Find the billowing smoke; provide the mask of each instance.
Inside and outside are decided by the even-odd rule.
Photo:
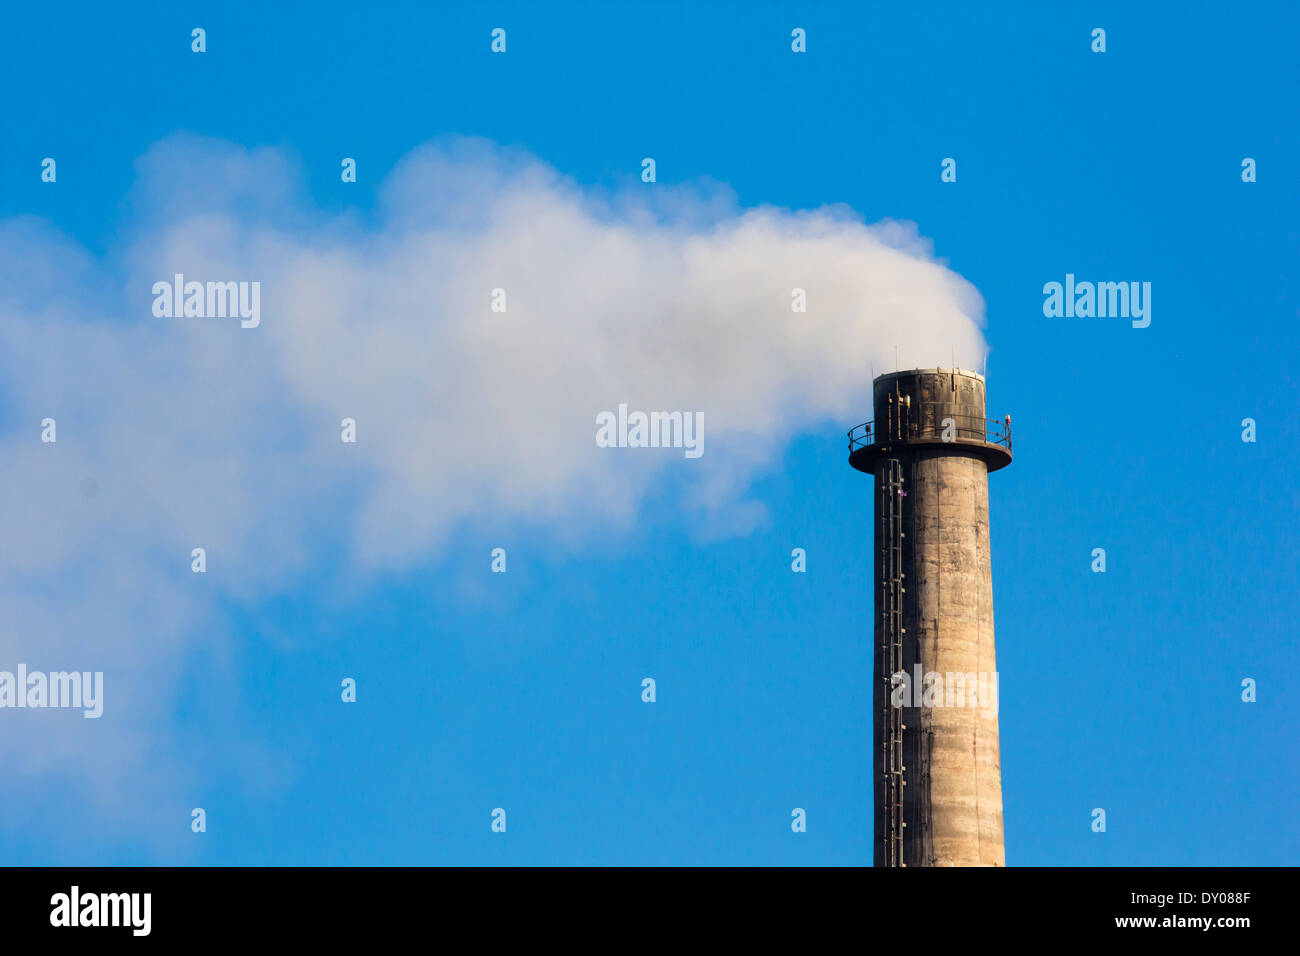
[[[432,561],[460,527],[524,528],[579,548],[595,534],[634,537],[648,497],[670,501],[705,535],[745,534],[764,514],[747,490],[796,434],[817,429],[831,438],[870,414],[870,368],[892,367],[896,345],[907,365],[980,364],[982,300],[972,285],[936,261],[910,224],[860,222],[846,209],[739,209],[725,191],[636,183],[620,190],[584,189],[530,156],[465,139],[416,150],[388,178],[372,216],[326,216],[304,194],[292,163],[280,153],[182,137],[157,145],[144,159],[119,244],[100,260],[34,220],[0,222],[0,515],[0,671],[23,660],[33,667],[106,671],[105,716],[99,721],[11,711],[0,719],[1,790],[44,785],[71,765],[109,813],[139,804],[141,786],[165,799],[182,775],[161,772],[178,677],[219,601],[253,602],[312,575],[323,552],[362,575]],[[703,414],[702,456],[689,458],[678,448],[599,448],[596,417],[619,409]],[[237,317],[157,317],[154,287],[179,273],[189,282],[260,282],[260,322],[251,329]],[[209,572],[198,589],[189,567],[193,547],[206,549]],[[56,420],[57,443],[41,442],[42,420]],[[356,443],[341,441],[343,419],[355,421]]]

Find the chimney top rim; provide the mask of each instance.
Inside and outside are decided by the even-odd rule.
[[[910,377],[922,374],[935,374],[950,375],[954,374],[984,382],[985,378],[982,374],[969,370],[958,368],[951,368],[936,367],[932,368],[920,368],[906,369],[893,372],[881,373],[874,378],[873,384],[886,380],[896,378]]]

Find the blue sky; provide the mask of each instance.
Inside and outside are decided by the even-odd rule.
[[[139,191],[141,157],[180,132],[280,152],[294,162],[311,215],[376,222],[386,177],[420,144],[461,133],[524,150],[583,188],[607,194],[669,186],[732,190],[736,206],[805,209],[843,203],[865,221],[907,219],[985,300],[990,416],[1013,415],[1016,462],[990,479],[1006,852],[1008,865],[1294,865],[1300,848],[1296,697],[1300,393],[1295,367],[1298,298],[1296,13],[1282,5],[931,6],[914,11],[847,4],[625,4],[321,6],[279,10],[244,4],[8,9],[1,47],[0,221],[33,216],[89,253],[91,273],[128,274],[125,238],[165,226],[156,199]],[[74,760],[5,783],[0,862],[16,864],[870,864],[871,480],[847,467],[843,432],[872,414],[867,408],[804,420],[747,474],[743,495],[763,512],[739,531],[701,534],[676,471],[647,482],[633,521],[608,535],[544,520],[455,520],[395,564],[358,576],[338,552],[347,504],[319,512],[292,572],[245,594],[235,586],[186,626],[221,638],[138,636],[181,647],[155,702],[173,770],[85,779]],[[1065,277],[1152,282],[1152,323],[1043,317],[1042,285]],[[12,387],[0,390],[0,428],[7,443],[27,426]],[[0,753],[58,748],[28,724]],[[491,575],[489,551],[508,548],[509,573]],[[340,677],[358,679],[358,703],[339,702]],[[37,279],[5,273],[9,302]],[[357,158],[358,182],[338,181],[342,156]],[[639,183],[642,157],[656,157],[658,183]],[[507,29],[508,53],[491,55],[489,31]],[[190,833],[190,808],[206,808],[208,832]],[[790,573],[791,548],[807,549],[808,573]],[[208,53],[190,53],[192,27],[206,28]],[[57,183],[39,181],[44,156],[58,158]],[[508,810],[508,833],[489,831],[492,808]],[[808,53],[790,52],[792,28],[807,29]],[[942,158],[957,159],[958,182],[940,183]],[[791,808],[807,809],[808,832],[791,833]],[[1089,51],[1092,28],[1107,29],[1107,52]],[[656,704],[639,699],[644,676],[658,681]],[[1107,833],[1090,830],[1092,808],[1107,809]],[[1257,160],[1258,182],[1241,182],[1242,158]],[[1107,573],[1089,571],[1095,547],[1107,549]],[[1245,677],[1258,681],[1258,702],[1240,701]],[[7,634],[30,657],[40,637]],[[1240,440],[1245,417],[1257,420],[1258,441]],[[79,719],[68,734],[109,733]],[[135,740],[146,767],[155,742]],[[182,561],[175,589],[193,586]]]

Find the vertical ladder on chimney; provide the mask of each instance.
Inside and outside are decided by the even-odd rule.
[[[884,525],[881,538],[884,562],[881,601],[883,651],[881,658],[884,672],[880,676],[883,686],[882,701],[885,709],[882,741],[887,809],[887,866],[906,866],[904,850],[904,809],[905,767],[903,761],[903,711],[892,704],[893,676],[903,670],[903,541],[902,518],[904,483],[899,459],[890,458],[883,463],[881,489],[882,499],[880,513]]]

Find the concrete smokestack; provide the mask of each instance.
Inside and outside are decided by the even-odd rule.
[[[875,628],[874,692],[875,866],[1003,866],[1004,857],[987,475],[1011,462],[1010,420],[987,421],[984,377],[962,370],[920,369],[884,374],[874,381],[874,420],[850,431],[850,465],[875,477]]]

